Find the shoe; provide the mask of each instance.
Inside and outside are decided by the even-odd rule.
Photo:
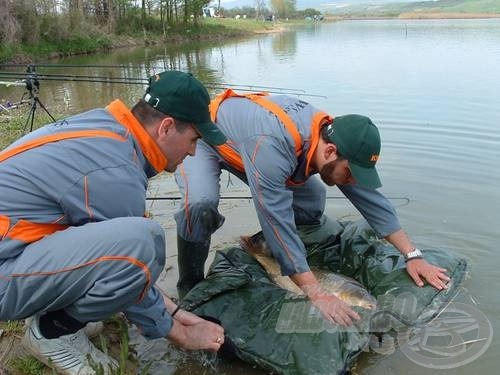
[[[91,366],[91,362],[97,366],[102,365],[106,375],[110,373],[110,368],[118,368],[118,364],[116,361],[97,349],[90,341],[82,329],[73,334],[63,336],[53,339],[46,339],[41,333],[39,326],[39,315],[35,315],[31,321],[22,340],[23,345],[37,358],[46,365],[65,375],[96,375],[96,371]]]
[[[99,321],[97,322],[91,322],[87,323],[83,330],[87,337],[92,338],[96,337],[103,332],[104,328],[104,326],[103,322]],[[33,317],[30,317],[26,319],[25,320],[24,326],[27,327],[31,324]]]

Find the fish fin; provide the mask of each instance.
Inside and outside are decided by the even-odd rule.
[[[268,256],[265,247],[265,241],[261,235],[258,235],[262,232],[260,232],[252,236],[240,236],[240,242],[239,240],[240,245],[243,249],[249,253],[259,255]]]

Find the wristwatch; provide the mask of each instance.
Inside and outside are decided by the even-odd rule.
[[[423,258],[423,254],[418,248],[414,248],[414,249],[405,255],[405,262],[408,262],[409,260],[416,259],[421,259]]]

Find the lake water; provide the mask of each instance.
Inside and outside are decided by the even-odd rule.
[[[384,185],[382,190],[396,205],[404,228],[419,247],[437,247],[458,253],[469,261],[469,275],[460,298],[486,316],[493,328],[491,345],[480,357],[462,366],[449,365],[448,370],[433,369],[412,362],[399,349],[388,355],[362,353],[354,372],[361,374],[405,373],[410,374],[489,374],[498,372],[500,348],[500,294],[496,286],[500,276],[499,226],[500,222],[500,20],[377,20],[373,21],[345,21],[327,24],[314,24],[281,34],[273,34],[220,46],[194,45],[181,50],[170,48],[128,51],[120,50],[108,54],[67,59],[68,64],[128,64],[127,69],[65,69],[63,73],[140,77],[166,68],[189,69],[205,82],[215,85],[223,82],[244,85],[262,85],[326,97],[304,96],[303,99],[332,114],[360,113],[370,116],[380,129],[383,143],[378,169]],[[43,81],[39,98],[50,108],[65,106],[71,112],[104,105],[115,97],[122,97],[131,105],[142,93],[142,86]],[[228,214],[228,223],[214,236],[218,244],[230,243],[235,236],[258,228],[250,202],[225,201],[223,208]],[[330,199],[327,213],[341,217],[356,218],[356,211],[343,199]],[[152,195],[175,194],[175,188],[168,177],[153,182]],[[151,202],[149,207],[160,218],[170,216],[176,208],[174,203]],[[262,373],[242,366],[207,369],[207,373]],[[0,98],[15,99],[16,89],[1,89]],[[173,222],[166,219],[165,224],[169,240],[173,240],[175,233]],[[229,220],[232,212],[247,214],[248,222]],[[229,190],[239,194],[246,191],[234,180]],[[340,196],[333,187],[329,195]]]

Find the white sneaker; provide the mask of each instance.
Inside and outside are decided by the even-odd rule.
[[[97,349],[89,340],[82,329],[73,334],[63,336],[53,339],[46,339],[41,333],[39,327],[39,315],[35,315],[31,321],[22,340],[23,345],[32,352],[32,354],[45,364],[57,370],[60,374],[69,375],[95,375],[96,373],[89,364],[88,355],[96,365],[101,364],[106,372],[104,373],[109,373],[109,367],[117,368],[118,364],[116,361]]]
[[[83,330],[87,337],[92,338],[96,337],[103,332],[104,328],[104,325],[102,321],[97,321],[99,322],[91,322],[87,323]],[[24,326],[26,327],[30,326],[33,317],[30,317],[25,319]]]

